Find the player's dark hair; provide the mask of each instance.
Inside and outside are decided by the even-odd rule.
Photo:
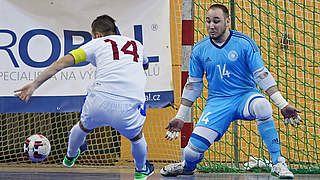
[[[214,4],[210,6],[208,10],[210,9],[214,9],[218,8],[222,10],[223,11],[226,18],[230,17],[229,16],[229,12],[227,7],[221,4]]]
[[[103,15],[99,16],[93,21],[91,25],[92,31],[94,33],[99,32],[105,35],[112,34],[116,34],[116,29],[115,20],[111,17],[108,15]]]

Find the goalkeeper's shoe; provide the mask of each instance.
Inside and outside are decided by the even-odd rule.
[[[134,178],[134,180],[145,180],[149,177],[154,173],[154,168],[153,164],[152,164],[147,161],[146,162],[146,170],[144,171],[139,171],[135,169]]]
[[[160,174],[164,176],[173,177],[180,175],[193,175],[195,171],[195,169],[193,170],[186,170],[185,165],[185,161],[178,163],[170,164],[164,167],[160,170]]]
[[[87,144],[85,141],[80,147],[78,151],[78,153],[76,157],[68,157],[67,155],[65,156],[63,161],[63,165],[67,167],[72,167],[80,155],[81,153],[82,155],[87,148]]]
[[[293,173],[289,170],[286,163],[285,164],[285,159],[283,157],[279,157],[278,159],[278,163],[272,166],[271,173],[271,175],[278,177],[281,179],[293,179],[294,177]]]

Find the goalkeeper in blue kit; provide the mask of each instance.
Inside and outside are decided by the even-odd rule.
[[[188,115],[193,103],[201,94],[203,86],[203,76],[206,77],[208,84],[208,96],[206,105],[194,129],[187,145],[184,149],[184,161],[179,163],[170,164],[161,169],[160,173],[164,176],[191,175],[194,173],[197,164],[203,159],[204,153],[215,141],[219,141],[226,132],[232,121],[239,119],[244,120],[256,120],[259,132],[267,147],[273,163],[271,174],[280,178],[292,178],[295,176],[289,170],[280,152],[280,143],[278,135],[272,115],[272,107],[270,103],[255,85],[257,85],[268,94],[275,104],[280,108],[286,124],[290,123],[299,125],[302,120],[298,114],[300,111],[286,101],[281,94],[274,79],[269,71],[264,65],[256,43],[246,35],[229,29],[230,19],[228,10],[224,5],[214,4],[208,10],[206,16],[206,24],[208,35],[194,46],[190,59],[189,70],[189,77],[183,91],[180,108],[176,116],[169,123],[167,127],[168,130],[166,138],[171,140],[177,137],[183,126],[185,117]]]

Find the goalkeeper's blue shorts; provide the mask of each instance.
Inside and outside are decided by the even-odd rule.
[[[208,100],[200,118],[195,126],[200,126],[208,128],[213,130],[219,133],[218,137],[214,140],[216,141],[220,140],[225,133],[228,129],[231,123],[235,120],[252,120],[256,119],[248,114],[248,113],[244,115],[245,108],[248,108],[248,105],[253,98],[254,97],[265,97],[256,91],[252,91],[237,96],[227,97],[215,97]]]

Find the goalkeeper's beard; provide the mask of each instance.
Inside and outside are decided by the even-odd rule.
[[[214,40],[216,42],[224,42],[225,40],[223,38],[224,34],[225,35],[227,28],[228,27],[225,27],[222,32],[219,36],[215,37],[210,36],[212,40]]]

